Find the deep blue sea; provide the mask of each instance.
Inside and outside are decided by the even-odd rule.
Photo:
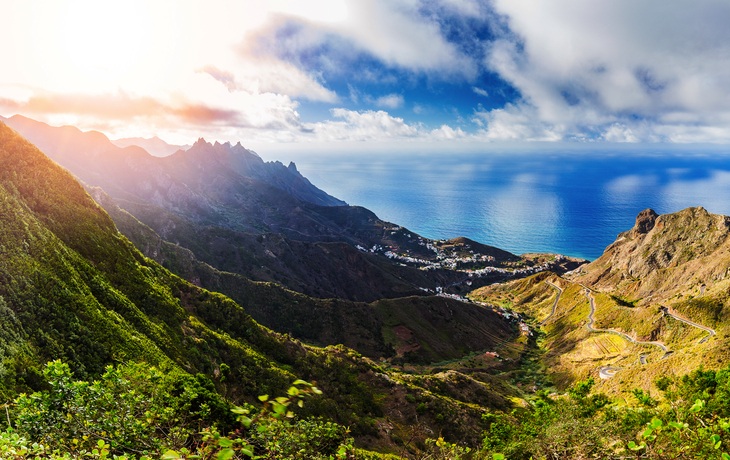
[[[436,239],[463,236],[519,254],[529,252],[552,252],[590,259],[598,258],[619,233],[633,227],[636,215],[643,209],[652,208],[660,214],[675,212],[690,206],[704,206],[709,212],[730,215],[730,152],[718,147],[696,150],[670,146],[666,152],[657,147],[637,152],[627,148],[614,152],[592,150],[540,151],[514,153],[424,154],[293,154],[283,162],[294,160],[300,172],[318,187],[350,204],[363,206],[375,212],[380,218],[403,226],[428,238]]]

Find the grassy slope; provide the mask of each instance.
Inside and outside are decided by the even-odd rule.
[[[615,334],[589,331],[585,326],[590,304],[581,285],[552,275],[540,274],[527,279],[480,289],[471,294],[476,299],[487,302],[509,304],[513,309],[531,314],[537,324],[548,316],[557,291],[543,281],[548,279],[564,288],[555,316],[542,327],[541,343],[544,350],[542,359],[557,386],[563,388],[575,381],[592,376],[598,380],[598,369],[607,365],[624,368],[612,379],[599,381],[599,389],[617,394],[628,388],[641,388],[657,392],[651,383],[662,375],[681,375],[702,365],[706,368],[721,368],[730,356],[730,349],[726,340],[730,331],[730,325],[721,318],[726,309],[722,296],[730,286],[728,280],[710,284],[703,298],[669,304],[687,317],[716,329],[718,335],[704,343],[698,343],[707,333],[664,315],[659,308],[667,303],[648,303],[635,307],[627,307],[620,288],[606,293],[594,292],[596,309],[594,327],[621,331],[640,341],[658,340],[674,352],[663,360],[664,353],[655,346],[634,344]],[[639,365],[640,354],[646,354],[647,365]]]
[[[513,339],[512,327],[501,317],[490,310],[438,297],[412,297],[378,301],[371,304],[335,299],[315,299],[280,287],[272,283],[253,282],[235,273],[217,270],[196,260],[192,253],[185,248],[165,242],[152,230],[118,207],[98,189],[91,191],[96,200],[105,205],[124,232],[135,240],[137,246],[154,253],[172,270],[208,289],[223,293],[237,302],[259,323],[307,342],[322,345],[345,344],[372,358],[390,356],[391,346],[397,349],[402,345],[391,329],[399,326],[407,328],[414,334],[410,344],[417,344],[418,351],[411,358],[424,362],[437,362],[459,358],[474,351],[491,350],[496,344]],[[300,243],[315,246],[322,246],[331,251],[340,249],[341,243]],[[363,255],[353,248],[346,247],[359,258],[382,260],[373,256]],[[319,259],[320,270],[328,269],[326,262]],[[266,235],[265,239],[277,238],[277,235]]]
[[[208,375],[220,391],[235,400],[252,400],[261,393],[280,394],[295,376],[317,382],[327,396],[310,401],[303,414],[322,415],[351,426],[360,444],[387,450],[415,435],[411,450],[423,445],[424,438],[440,431],[449,438],[477,444],[481,435],[480,416],[487,410],[472,403],[492,401],[494,409],[508,407],[494,389],[477,382],[476,390],[459,394],[458,401],[447,383],[429,389],[396,373],[388,373],[347,348],[316,349],[276,334],[257,324],[240,306],[223,295],[212,293],[182,280],[138,252],[127,239],[118,233],[109,217],[70,175],[0,122],[0,262],[0,345],[2,390],[7,396],[14,391],[44,387],[38,369],[48,359],[62,359],[69,362],[79,377],[98,376],[104,365],[117,361],[138,360]],[[231,377],[225,384],[217,379],[221,362],[230,365]],[[425,414],[417,414],[415,400],[434,408]],[[458,378],[451,374],[440,377],[446,382]]]

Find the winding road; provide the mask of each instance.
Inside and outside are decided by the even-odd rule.
[[[552,310],[549,316],[539,324],[539,326],[543,326],[549,319],[553,317],[556,311],[556,308],[562,294],[564,290],[557,285],[547,280],[544,282],[552,286],[556,289],[558,290],[558,294],[553,304],[552,309]]]
[[[622,369],[623,368],[617,367],[603,367],[599,369],[599,377],[602,379],[608,379],[614,377],[616,372]]]
[[[593,316],[595,312],[595,299],[591,294],[590,289],[585,286],[581,285],[585,290],[583,294],[589,299],[591,310],[588,317],[588,322],[586,325],[588,329],[594,332],[605,332],[617,334],[629,341],[633,343],[644,345],[653,345],[658,347],[664,351],[664,355],[659,359],[664,359],[673,352],[668,350],[663,343],[655,341],[638,341],[626,334],[612,329],[598,329],[593,327],[594,320]],[[599,369],[599,377],[603,379],[612,378],[618,370],[623,369],[616,367],[603,367]],[[640,364],[646,364],[646,355],[641,354],[639,358]]]
[[[716,335],[716,331],[712,329],[678,316],[670,312],[669,307],[661,307],[661,309],[665,315],[669,316],[677,320],[685,323],[708,332],[708,335],[702,338],[698,343],[704,343],[710,338],[715,335]]]
[[[591,290],[587,287],[581,284],[581,286],[584,290],[584,294],[588,299],[590,303],[590,312],[587,318],[586,327],[593,332],[601,332],[617,334],[630,342],[641,345],[651,345],[659,347],[665,354],[659,359],[663,359],[672,354],[663,343],[656,341],[639,341],[622,332],[611,329],[601,329],[593,327],[595,310],[595,297],[591,294]],[[671,317],[675,319],[708,332],[708,335],[702,338],[698,343],[703,343],[716,334],[714,330],[673,314],[668,307],[661,307],[663,314]],[[557,305],[564,290],[552,282],[546,280],[545,282],[559,291],[553,304],[551,314],[543,321],[539,325],[542,326],[551,318],[555,315]],[[600,367],[598,376],[602,379],[608,379],[614,377],[617,371],[623,369],[619,367]],[[647,364],[646,360],[647,354],[641,354],[638,361],[643,365]]]
[[[617,334],[629,341],[638,344],[648,344],[660,347],[665,353],[660,359],[666,358],[666,357],[673,352],[669,352],[665,345],[659,342],[650,342],[638,341],[624,333],[610,329],[598,329],[593,327],[594,320],[593,316],[595,312],[595,299],[591,294],[590,289],[585,286],[581,285],[585,290],[583,294],[589,299],[591,310],[588,316],[588,322],[586,325],[588,329],[594,332],[605,332]],[[617,371],[621,370],[623,368],[615,367],[603,367],[599,369],[599,377],[602,379],[608,379],[614,377]],[[642,354],[639,358],[640,364],[646,364],[646,355]]]
[[[589,299],[591,310],[588,316],[588,322],[586,325],[588,329],[594,332],[604,332],[613,333],[621,336],[627,340],[633,343],[645,345],[653,345],[662,349],[665,353],[662,359],[671,353],[662,342],[654,341],[638,341],[626,334],[622,332],[611,329],[598,329],[593,327],[594,320],[593,316],[595,312],[595,305],[594,301],[595,299],[591,294],[590,289],[582,285],[581,286],[585,289],[584,294]]]

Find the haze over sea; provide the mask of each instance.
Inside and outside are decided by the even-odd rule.
[[[551,252],[590,259],[598,258],[620,232],[630,229],[641,209],[652,208],[660,214],[675,212],[690,206],[702,206],[712,213],[730,215],[730,157],[722,147],[709,147],[697,150],[668,146],[649,149],[582,152],[547,150],[526,153],[414,154],[385,155],[381,154],[281,154],[280,158],[295,161],[300,172],[325,191],[351,204],[367,207],[382,219],[396,223],[428,238],[436,239],[463,236],[519,254],[529,252]]]

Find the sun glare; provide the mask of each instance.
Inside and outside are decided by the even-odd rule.
[[[139,64],[145,59],[152,33],[152,25],[146,3],[141,1],[111,2],[88,0],[73,2],[63,9],[58,21],[58,44],[68,66],[72,67],[81,78],[100,82],[119,81],[130,75],[140,71]]]

